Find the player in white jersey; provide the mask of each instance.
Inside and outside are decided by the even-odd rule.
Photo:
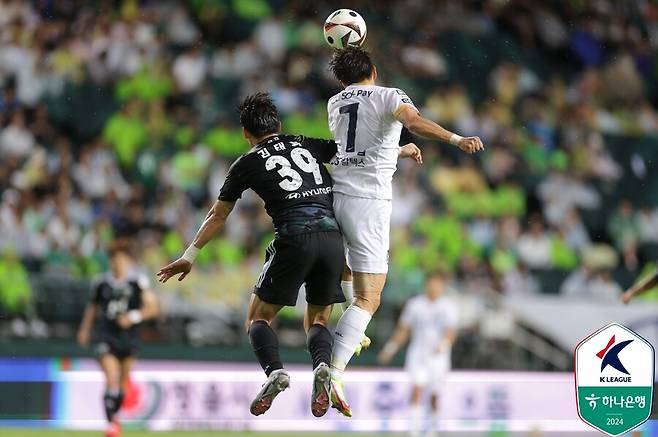
[[[428,435],[434,435],[437,429],[438,409],[438,397],[446,376],[451,367],[451,349],[456,337],[458,318],[458,310],[455,302],[444,295],[444,278],[441,273],[436,272],[429,275],[426,281],[425,292],[410,299],[405,306],[393,335],[379,354],[379,363],[388,364],[400,348],[409,340],[405,361],[405,368],[413,385],[410,412],[410,430],[412,436],[419,436],[426,425],[425,412],[421,403],[424,389],[430,390],[431,398],[432,419],[427,430]]]
[[[335,52],[330,63],[331,71],[346,89],[330,98],[328,104],[329,126],[338,147],[332,175],[334,179],[334,210],[345,240],[347,264],[353,274],[343,277],[343,288],[347,298],[354,296],[352,303],[343,314],[336,327],[332,360],[332,405],[345,415],[352,416],[343,390],[342,373],[359,345],[372,316],[379,306],[381,292],[385,283],[388,266],[390,220],[392,205],[392,178],[397,166],[400,136],[403,125],[418,136],[450,143],[470,154],[484,149],[479,137],[462,137],[421,116],[409,97],[399,89],[376,86],[377,72],[368,53],[361,48],[346,48]]]

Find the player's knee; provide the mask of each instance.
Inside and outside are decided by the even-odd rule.
[[[324,313],[319,313],[314,316],[312,320],[312,324],[319,324],[323,326],[327,326],[329,322],[329,320],[330,314]]]
[[[271,320],[268,320],[264,318],[258,317],[252,317],[246,321],[246,331],[248,334],[253,324],[257,322],[263,322],[267,324],[269,327],[271,324]]]

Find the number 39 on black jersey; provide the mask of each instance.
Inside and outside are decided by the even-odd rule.
[[[339,230],[333,212],[332,178],[323,164],[329,162],[336,153],[336,143],[332,141],[288,135],[277,135],[268,138],[235,161],[230,169],[220,193],[219,200],[233,202],[240,198],[243,191],[250,188],[264,200],[266,210],[272,218],[277,236],[292,235],[310,232]]]

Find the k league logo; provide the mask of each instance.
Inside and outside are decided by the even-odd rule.
[[[639,335],[623,325],[613,323],[599,330],[583,340],[577,346],[575,352],[575,377],[578,414],[584,422],[604,433],[613,436],[618,436],[635,428],[645,422],[650,416],[653,393],[654,369],[654,350],[652,345]]]

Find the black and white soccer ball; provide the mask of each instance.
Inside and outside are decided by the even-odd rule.
[[[350,9],[340,9],[331,13],[324,23],[324,34],[327,44],[332,47],[338,49],[342,49],[348,47],[359,47],[364,43],[367,33],[367,29],[365,21],[360,14]]]

